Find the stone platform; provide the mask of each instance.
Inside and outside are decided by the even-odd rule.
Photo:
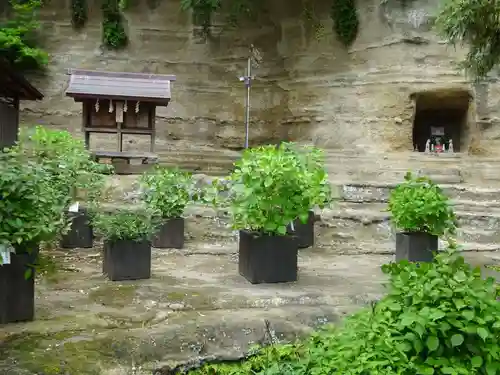
[[[251,285],[237,273],[237,244],[233,241],[210,241],[210,244],[190,241],[184,250],[153,250],[152,279],[130,282],[109,282],[101,273],[100,245],[91,250],[56,251],[48,252],[53,271],[39,278],[36,287],[36,318],[34,322],[4,326],[0,332],[0,373],[12,375],[45,374],[114,375],[151,374],[156,370],[194,359],[208,357],[239,358],[252,344],[266,342],[264,321],[268,319],[279,340],[291,340],[319,325],[336,321],[379,297],[383,291],[381,265],[391,260],[391,256],[374,254],[340,255],[335,247],[304,249],[299,252],[299,279],[296,283],[268,285]],[[471,262],[483,265],[498,263],[500,256],[494,253],[470,253],[466,255]]]

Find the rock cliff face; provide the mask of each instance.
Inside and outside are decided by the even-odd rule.
[[[472,86],[457,67],[464,50],[447,47],[432,30],[433,16],[436,12],[436,0],[406,2],[404,9],[400,0],[359,0],[360,33],[353,46],[347,50],[335,38],[328,12],[329,2],[315,8],[321,24],[320,32],[301,16],[302,6],[299,0],[276,0],[256,24],[246,24],[237,30],[227,30],[222,22],[214,26],[212,39],[204,41],[197,37],[189,14],[180,10],[180,0],[160,0],[153,11],[144,0],[125,13],[131,45],[122,53],[102,50],[99,1],[90,1],[90,21],[81,33],[71,28],[69,6],[65,0],[51,0],[42,13],[47,46],[52,55],[49,76],[35,82],[47,97],[42,103],[26,104],[23,114],[24,123],[42,123],[79,132],[81,107],[64,96],[67,67],[117,71],[162,73],[178,75],[173,90],[173,100],[169,108],[159,110],[157,120],[159,149],[179,149],[206,146],[217,149],[242,147],[244,140],[244,86],[237,78],[245,72],[248,45],[254,43],[263,59],[253,71],[256,77],[251,96],[251,145],[287,140],[311,141],[325,148],[366,152],[413,150],[413,124],[419,101],[424,109],[438,105],[449,109],[450,113],[468,109],[463,122],[460,138],[461,151],[469,150],[495,152],[495,143],[500,133],[495,127],[500,91],[490,83]],[[141,148],[141,141],[132,140],[128,148]]]

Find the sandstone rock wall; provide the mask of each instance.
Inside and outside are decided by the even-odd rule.
[[[329,2],[316,1],[316,14],[321,23],[320,32],[300,15],[302,7],[299,0],[274,0],[267,14],[261,16],[257,23],[246,24],[237,31],[227,30],[221,21],[214,26],[214,36],[205,43],[196,37],[190,15],[180,10],[180,0],[161,0],[154,11],[144,1],[126,13],[130,47],[121,53],[102,50],[99,1],[91,2],[90,21],[82,32],[72,31],[68,1],[52,0],[43,12],[46,41],[51,57],[49,76],[35,82],[47,96],[42,103],[24,105],[23,122],[48,124],[78,132],[80,125],[80,106],[64,96],[67,68],[81,68],[119,71],[165,73],[178,75],[173,88],[173,101],[167,109],[158,111],[159,146],[166,149],[207,146],[217,148],[240,148],[244,139],[244,86],[237,78],[244,73],[249,44],[253,43],[261,53],[262,62],[254,71],[256,78],[251,97],[252,105],[251,144],[274,142],[280,139],[310,141],[327,148],[380,152],[412,149],[412,126],[415,102],[409,96],[421,90],[448,89],[463,89],[474,95],[474,88],[457,68],[457,63],[463,55],[463,50],[447,47],[430,28],[437,0],[422,0],[411,2],[403,9],[400,0],[358,0],[361,23],[359,37],[348,51],[335,38],[328,12]],[[493,152],[499,132],[496,128],[500,92],[495,83],[477,85],[479,105],[471,101],[466,147],[473,143],[476,148]],[[476,127],[476,107],[480,109],[481,122]],[[140,148],[140,142],[130,141],[129,148]]]

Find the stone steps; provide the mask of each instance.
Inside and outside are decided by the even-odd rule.
[[[339,207],[332,209],[326,209],[321,212],[321,219],[316,225],[316,233],[317,243],[321,246],[331,246],[335,247],[341,244],[346,252],[350,247],[354,251],[361,245],[367,242],[379,249],[392,249],[394,245],[395,231],[390,222],[388,213],[382,211],[386,206],[379,203],[357,204],[366,207],[354,208]],[[472,212],[456,211],[460,226],[457,232],[457,241],[467,249],[478,251],[482,250],[485,246],[500,247],[500,212],[484,215]],[[200,208],[192,205],[187,211],[187,227],[188,238],[193,240],[208,239],[223,239],[237,241],[237,232],[232,229],[230,219],[222,212],[217,213],[209,208]],[[370,209],[367,205],[373,205]]]
[[[500,183],[500,158],[475,157],[464,154],[442,154],[438,155],[409,152],[393,154],[362,154],[325,150],[326,167],[332,182],[347,183],[363,183],[381,181],[388,183],[397,183],[403,180],[405,174],[409,171],[422,175],[426,175],[438,183],[447,184],[473,183],[488,186],[494,186]],[[201,172],[211,175],[224,175],[230,171],[234,162],[240,158],[241,152],[222,149],[215,149],[200,146],[200,149],[186,149],[163,151],[159,153],[160,163],[166,165],[194,172]]]
[[[391,191],[396,185],[388,183],[352,183],[340,184],[334,182],[335,190],[340,199],[355,202],[387,202]],[[439,184],[444,192],[452,199],[458,201],[482,202],[485,205],[500,205],[500,188],[494,188],[480,187],[462,184]]]
[[[377,154],[367,154],[363,155],[326,151],[327,169],[332,180],[343,182],[366,182],[383,181],[388,184],[401,181],[407,171],[413,171],[430,177],[440,183],[454,184],[464,182],[493,186],[500,183],[500,158],[477,157],[464,154],[441,154],[437,155],[418,153],[397,153],[385,155]]]
[[[339,233],[346,238],[359,239],[366,237],[383,241],[390,239],[393,241],[394,231],[389,221],[389,213],[385,211],[388,206],[384,203],[368,203],[338,202],[332,210],[323,210],[323,222],[331,223],[331,226],[339,229]],[[457,235],[458,240],[462,242],[472,242],[484,244],[493,243],[500,243],[500,207],[490,207],[488,212],[478,212],[473,210],[477,209],[473,202],[458,202],[456,206],[455,210],[459,223],[459,229]]]

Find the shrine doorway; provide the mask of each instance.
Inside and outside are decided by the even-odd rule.
[[[426,144],[429,139],[432,145],[441,145],[445,150],[449,150],[450,140],[452,143],[454,152],[459,152],[468,148],[465,141],[468,135],[468,119],[469,105],[471,101],[471,95],[466,90],[441,91],[435,91],[423,92],[414,94],[415,108],[413,123],[413,143],[415,151],[426,152]]]

